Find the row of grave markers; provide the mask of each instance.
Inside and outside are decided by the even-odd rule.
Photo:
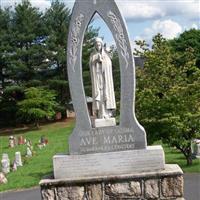
[[[16,152],[15,153],[15,158],[12,164],[11,165],[9,157],[7,153],[3,153],[1,163],[0,182],[0,184],[4,184],[7,183],[6,174],[10,173],[12,169],[12,171],[17,171],[17,168],[23,166],[21,154],[22,153],[18,151]],[[32,157],[33,155],[33,149],[32,142],[29,140],[28,140],[22,136],[20,136],[17,138],[14,136],[10,136],[9,139],[9,148],[13,148],[17,146],[18,145],[25,145],[27,146],[26,151],[26,157]],[[38,144],[37,145],[40,150],[48,144],[48,139],[46,139],[43,135],[40,139]]]

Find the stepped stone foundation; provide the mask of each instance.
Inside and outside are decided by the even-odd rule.
[[[70,179],[54,179],[53,177],[41,180],[40,184],[42,200],[184,200],[183,195],[183,173],[178,165],[165,165],[165,169],[159,171],[128,174],[116,176],[105,176],[93,177]]]

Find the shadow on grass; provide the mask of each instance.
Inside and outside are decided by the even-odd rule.
[[[33,177],[40,180],[41,179],[48,179],[46,178],[50,179],[48,178],[53,178],[53,171],[50,171],[46,172],[43,173],[41,172],[34,173],[30,173],[29,176]]]
[[[28,126],[26,127],[18,128],[2,129],[0,132],[0,136],[16,135],[24,134],[25,133],[29,131],[36,131],[41,130],[34,126]]]

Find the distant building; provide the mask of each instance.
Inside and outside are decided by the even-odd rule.
[[[138,67],[139,67],[143,68],[144,66],[145,59],[143,57],[135,56],[134,58],[135,62],[135,66]]]
[[[74,118],[75,116],[75,114],[72,101],[70,101],[68,105],[68,109],[66,111],[67,118]],[[92,104],[93,100],[92,97],[90,97],[86,96],[86,100],[88,109],[89,115],[92,116]]]

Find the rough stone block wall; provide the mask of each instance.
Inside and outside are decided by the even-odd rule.
[[[77,183],[73,182],[73,183],[61,181],[55,182],[48,181],[41,183],[41,190],[42,200],[183,200],[183,176],[179,174],[179,175],[154,176],[146,177],[129,178],[120,180],[114,179],[110,180],[86,182],[82,183],[81,182]]]

